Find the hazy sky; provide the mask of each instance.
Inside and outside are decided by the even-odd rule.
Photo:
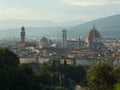
[[[120,14],[120,0],[0,0],[0,20],[16,19],[19,20],[50,20],[56,22],[61,22],[75,20],[90,20],[98,18],[112,15],[116,14]]]

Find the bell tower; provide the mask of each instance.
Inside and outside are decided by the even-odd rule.
[[[21,42],[25,43],[25,27],[23,27],[25,26],[21,27]]]
[[[62,38],[62,46],[63,48],[67,48],[67,30],[65,29],[61,32],[63,33]]]

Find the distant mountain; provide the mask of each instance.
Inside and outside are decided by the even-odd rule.
[[[19,27],[23,26],[28,27],[47,27],[56,26],[54,22],[46,20],[0,20],[0,30],[6,29]]]
[[[57,23],[57,25],[67,27],[71,27],[87,22],[84,20],[72,20],[74,21],[70,21],[59,23]]]
[[[116,37],[120,37],[120,15],[118,14],[119,15],[115,15],[103,18],[98,19],[91,21],[81,24],[77,25],[78,26],[72,26],[74,23],[73,24],[71,23],[72,25],[70,25],[73,27],[68,27],[66,28],[68,33],[68,39],[70,36],[70,38],[74,37],[77,38],[81,35],[84,39],[86,33],[90,30],[93,24],[95,24],[96,29],[100,32],[102,36]],[[33,21],[32,23],[32,21],[28,23],[25,24],[21,22],[21,23],[14,22],[13,24],[16,25],[16,23],[20,25],[18,26],[14,26],[16,27],[20,27],[16,29],[4,29],[0,30],[0,37],[5,37],[3,36],[12,37],[20,37],[20,32],[21,27],[19,26],[24,25],[25,25],[26,29],[26,36],[29,37],[40,37],[44,36],[49,37],[62,37],[62,31],[65,27],[63,26],[68,24],[61,25],[63,24],[60,25],[62,26],[57,25],[53,22],[48,21],[40,21],[40,22],[38,20],[38,23]],[[48,26],[40,27],[33,27],[34,25],[42,25],[46,24]],[[0,25],[2,25],[1,22]],[[10,23],[9,21],[8,23]],[[41,24],[39,23],[41,22]],[[11,23],[12,25],[12,22]]]
[[[54,22],[47,20],[0,20],[0,30],[6,29],[19,27],[23,26],[28,27],[41,27],[39,28],[43,27],[41,28],[46,27],[57,27],[58,25],[58,27],[62,26],[67,27],[74,26],[82,23],[86,21],[82,20],[77,20],[73,21],[61,22]]]
[[[47,36],[45,37],[61,37],[62,34],[61,29],[62,31],[63,27],[40,27],[42,28],[38,27],[25,27],[26,37],[31,38],[36,37],[40,38],[39,37]],[[9,37],[20,37],[21,28],[17,28],[15,29],[11,29],[1,30],[0,33],[0,37],[6,37],[4,36]]]
[[[91,28],[94,23],[96,27],[96,28],[101,34],[103,36],[118,37],[120,37],[120,14],[116,15],[115,15],[103,18],[98,19],[84,23],[73,27],[69,29],[68,33],[69,35],[74,37],[75,36],[79,36],[80,35],[85,36],[85,35]]]

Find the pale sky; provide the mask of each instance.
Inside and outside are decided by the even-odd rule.
[[[104,17],[117,14],[120,14],[120,0],[0,0],[0,20],[35,20],[49,20],[55,22],[73,21],[74,20],[87,20],[85,21],[92,20],[98,18]]]

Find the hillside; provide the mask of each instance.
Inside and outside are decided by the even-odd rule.
[[[67,28],[68,36],[68,38],[71,37],[69,38],[73,37],[77,37],[81,35],[84,39],[86,33],[90,30],[93,24],[95,24],[96,28],[101,34],[103,36],[116,37],[120,37],[120,15],[114,15],[112,16],[111,16],[103,18],[98,19],[91,21],[81,24],[80,24],[76,26]],[[51,37],[62,37],[62,29],[64,29],[64,28],[59,26],[56,26],[52,27],[26,27],[26,36],[29,37],[40,37],[44,36]],[[5,36],[10,37],[19,37],[20,35],[20,30],[21,32],[20,28],[16,28],[18,29],[12,29],[2,30],[0,31],[0,35],[1,37]]]
[[[63,27],[41,27],[43,28],[35,27],[25,27],[26,35],[26,37],[30,38],[37,37],[44,37],[42,36],[51,37],[56,37],[62,35],[61,32],[62,34],[61,29],[62,31]],[[0,33],[0,37],[20,37],[21,28],[17,28],[15,29],[11,29],[1,30]]]
[[[0,20],[0,30],[6,29],[19,27],[23,25],[23,26],[28,27],[41,27],[39,28],[48,27],[58,27],[62,26],[67,27],[71,26],[71,27],[82,23],[86,21],[82,20],[77,20],[73,21],[61,22],[55,22],[47,20]]]
[[[108,17],[102,18],[87,22],[88,23],[84,23],[73,27],[69,29],[69,34],[70,36],[74,35],[79,36],[80,35],[85,36],[85,35],[91,28],[94,23],[96,27],[96,28],[102,35],[103,36],[119,37],[120,35],[120,15],[112,15],[114,16],[110,16]]]

